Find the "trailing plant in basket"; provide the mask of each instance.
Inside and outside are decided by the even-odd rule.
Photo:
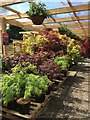
[[[37,24],[37,25],[42,24],[42,23],[45,18],[49,17],[49,13],[46,12],[46,8],[45,7],[46,5],[43,3],[40,2],[37,5],[36,3],[31,3],[30,8],[28,12],[26,12],[29,15],[34,24]],[[37,18],[38,16],[43,17],[43,19],[41,23],[40,20]],[[35,17],[35,19],[37,19],[36,21],[33,20],[34,17]],[[36,16],[36,17],[35,16]]]

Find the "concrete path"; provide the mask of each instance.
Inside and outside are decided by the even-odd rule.
[[[69,119],[74,118],[78,120],[82,118],[84,118],[84,120],[90,120],[90,102],[89,96],[90,90],[90,59],[87,59],[87,58],[77,63],[79,64],[75,66],[72,70],[73,71],[77,71],[75,76],[69,76],[68,78],[62,86],[61,85],[57,91],[56,91],[47,104],[42,110],[38,116],[37,118],[44,120],[42,119],[44,118],[52,118],[54,120],[56,118],[64,118],[66,120],[71,120]]]

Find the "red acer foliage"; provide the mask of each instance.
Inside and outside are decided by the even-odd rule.
[[[46,49],[46,51],[51,51],[49,50],[56,52],[60,51],[61,50],[65,50],[66,52],[66,44],[63,43],[62,38],[61,40],[58,36],[58,34],[55,30],[54,32],[51,28],[47,28],[45,29],[41,29],[40,34],[49,40],[48,44],[46,46],[45,45],[43,49],[47,48]]]
[[[86,57],[90,57],[90,41],[86,39],[82,41],[81,46],[81,50],[82,54]]]

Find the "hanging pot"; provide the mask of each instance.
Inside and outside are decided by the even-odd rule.
[[[42,16],[38,15],[35,15],[29,18],[32,20],[33,24],[38,25],[42,24],[45,18],[46,17],[42,15]]]

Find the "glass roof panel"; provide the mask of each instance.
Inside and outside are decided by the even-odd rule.
[[[64,22],[64,24],[68,24],[69,25],[70,24],[74,24],[76,22],[73,21],[69,21],[71,22]]]
[[[88,15],[88,11],[83,11],[79,12],[76,12],[77,16],[87,16]]]
[[[29,4],[30,3],[26,2],[24,3],[23,3],[11,5],[9,7],[15,10],[18,10],[18,12],[24,13],[29,10]]]
[[[80,20],[80,22],[90,22],[90,20]]]
[[[22,22],[30,22],[31,20],[27,18],[22,18],[20,19],[16,19],[17,21]]]
[[[46,4],[47,11],[49,9],[61,8],[65,6],[63,4],[62,1],[64,0],[60,0],[58,1],[57,0],[50,2],[51,1],[47,2],[43,2]],[[66,3],[68,2],[64,3],[65,5],[66,6],[70,6]]]
[[[16,14],[12,12],[1,7],[0,8],[0,15],[2,16],[7,15]]]
[[[66,13],[64,14],[59,14],[53,15],[53,17],[58,18],[65,18],[73,16],[73,13],[68,14],[70,13]]]
[[[74,0],[70,0],[70,1],[72,4],[74,6],[84,4],[88,4],[86,3],[90,1],[88,0],[79,0],[81,1]]]

